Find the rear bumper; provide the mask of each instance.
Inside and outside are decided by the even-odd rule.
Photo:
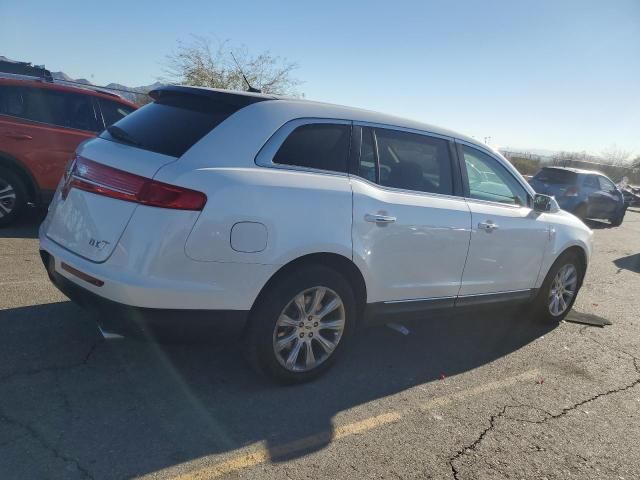
[[[155,336],[167,334],[182,338],[186,337],[201,338],[205,336],[221,334],[233,338],[239,338],[244,331],[247,322],[249,310],[204,310],[152,308],[135,307],[110,300],[94,293],[63,276],[55,270],[51,271],[48,267],[49,255],[46,251],[40,250],[42,261],[51,281],[60,291],[80,306],[94,313],[97,321],[103,330],[124,335],[135,336]]]

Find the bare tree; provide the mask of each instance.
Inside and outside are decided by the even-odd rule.
[[[601,162],[609,165],[618,166],[623,166],[628,164],[631,160],[632,152],[624,150],[619,148],[615,144],[600,153],[602,158]]]
[[[179,42],[175,51],[166,57],[166,73],[170,82],[188,85],[237,90],[247,90],[247,85],[243,78],[243,72],[252,87],[267,93],[286,95],[298,95],[296,88],[302,83],[291,74],[298,68],[297,64],[278,57],[272,56],[270,52],[266,51],[256,56],[251,54],[245,46],[235,47],[227,40],[213,42],[208,37],[194,36],[190,42]]]

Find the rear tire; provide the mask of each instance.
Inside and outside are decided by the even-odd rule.
[[[248,360],[256,371],[284,384],[305,382],[317,377],[326,371],[341,354],[355,327],[357,310],[354,292],[347,280],[335,270],[319,265],[308,265],[286,274],[263,292],[252,310],[245,339],[245,348]]]
[[[584,267],[578,254],[572,250],[562,254],[554,263],[548,273],[533,303],[533,310],[537,318],[546,323],[558,323],[569,313],[575,301],[582,283],[584,272]]]
[[[18,219],[27,204],[27,195],[25,186],[19,177],[12,171],[6,168],[0,167],[0,227],[9,225]]]

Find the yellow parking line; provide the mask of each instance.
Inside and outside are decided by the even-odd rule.
[[[230,473],[235,472],[267,462],[272,458],[290,455],[299,452],[324,445],[332,441],[358,434],[389,424],[399,421],[408,411],[392,411],[356,422],[336,427],[333,432],[325,432],[305,437],[299,440],[284,444],[269,450],[261,446],[245,454],[236,456],[226,461],[213,465],[206,466],[192,471],[179,474],[173,477],[176,480],[205,480],[214,479]],[[418,408],[424,411],[448,405],[457,401],[464,400],[491,391],[511,386],[517,383],[538,378],[540,374],[540,370],[534,369],[515,376],[480,385],[466,390],[430,399]]]

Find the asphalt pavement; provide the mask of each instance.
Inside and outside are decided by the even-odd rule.
[[[304,479],[370,478],[469,479],[640,479],[640,211],[629,211],[621,228],[610,228],[606,223],[590,222],[595,232],[595,252],[572,319],[597,323],[612,323],[603,327],[570,322],[546,326],[520,310],[487,311],[461,317],[430,318],[407,324],[408,336],[384,326],[359,333],[349,353],[326,375],[314,382],[292,387],[278,387],[254,375],[244,364],[238,345],[223,338],[164,344],[132,339],[102,339],[91,315],[71,303],[50,284],[38,256],[37,225],[41,218],[37,212],[17,227],[0,231],[0,479],[206,479],[215,478]]]

